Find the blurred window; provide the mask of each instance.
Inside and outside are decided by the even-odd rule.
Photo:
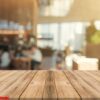
[[[71,5],[72,5],[74,0],[39,0],[40,14],[42,16],[66,16],[69,11],[71,7]]]

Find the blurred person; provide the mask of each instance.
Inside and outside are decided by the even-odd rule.
[[[55,67],[57,68],[55,69],[62,70],[64,67],[64,63],[63,65],[64,60],[64,56],[62,52],[63,51],[55,51],[52,59],[53,65]]]
[[[8,50],[9,49],[4,49],[1,56],[0,68],[5,70],[9,69],[10,62],[11,62],[10,56]]]
[[[34,44],[31,48],[30,54],[29,52],[28,54],[26,55],[32,59],[32,70],[36,69],[34,68],[38,69],[39,69],[39,66],[41,64],[42,60],[43,57],[41,52],[39,48],[35,45]],[[37,67],[38,67],[38,68],[37,68]]]
[[[31,55],[32,59],[32,69],[36,68],[34,67],[39,67],[39,66],[42,62],[42,54],[39,48],[35,45],[33,45],[32,49],[31,47],[32,53],[32,57]]]

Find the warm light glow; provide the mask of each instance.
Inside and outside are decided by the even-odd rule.
[[[71,5],[72,5],[74,0],[49,0],[47,1],[51,3],[47,5],[43,5],[43,4],[42,0],[41,0],[40,9],[40,15],[45,16],[66,16],[68,13],[71,7]],[[43,1],[44,1],[45,0],[43,0]]]
[[[94,23],[97,30],[100,30],[100,21],[95,21],[95,23]]]

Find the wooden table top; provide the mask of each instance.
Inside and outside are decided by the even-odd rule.
[[[76,99],[80,100],[85,99],[94,99],[92,100],[100,99],[100,71],[0,71],[0,97],[3,96],[7,96],[11,99],[19,99],[21,100],[26,99],[30,100],[29,99],[35,100],[38,99],[43,100],[47,99],[52,100],[67,100],[71,99],[76,100]]]

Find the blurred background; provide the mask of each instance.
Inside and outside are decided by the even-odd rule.
[[[50,69],[54,70],[58,69],[59,70],[99,70],[100,48],[100,1],[98,0],[0,0],[0,64],[0,69],[3,70],[31,70],[32,65],[31,62],[33,61],[33,57],[29,57],[34,53],[30,53],[31,51],[32,46],[35,45],[38,50],[40,51],[42,60],[37,64],[35,65],[34,69],[39,70],[50,70]],[[38,56],[39,58],[38,52],[36,56]],[[4,55],[5,51],[7,53]],[[26,54],[30,54],[27,56],[26,55]],[[4,64],[7,63],[6,65]]]

